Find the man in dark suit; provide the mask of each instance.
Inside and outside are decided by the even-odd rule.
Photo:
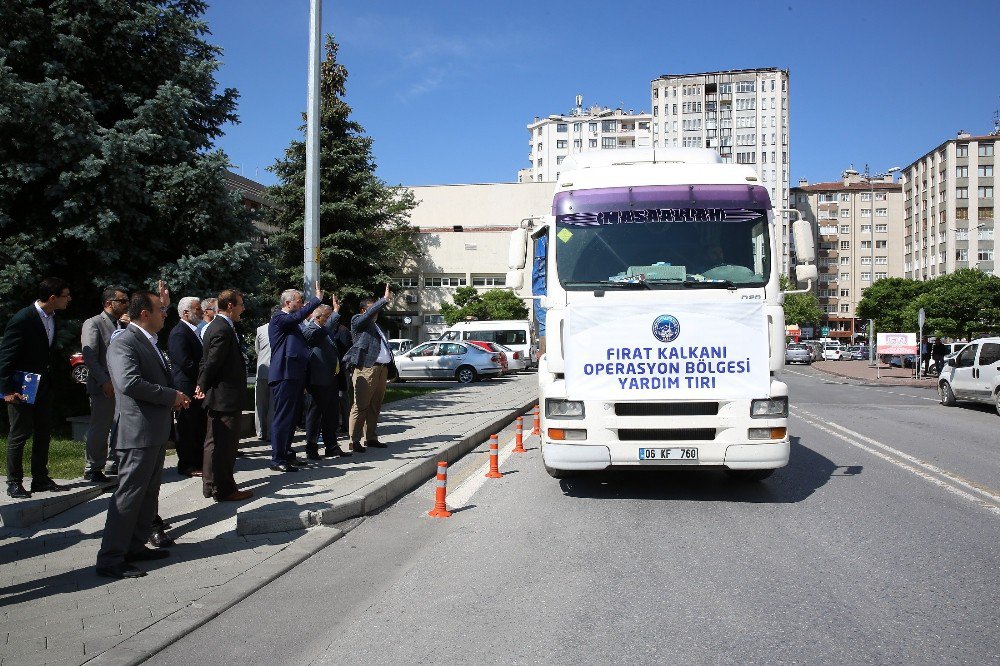
[[[199,371],[196,397],[204,396],[204,406],[208,414],[208,426],[204,449],[203,476],[203,494],[218,501],[242,501],[252,497],[252,491],[238,489],[234,476],[234,468],[241,430],[242,411],[247,384],[247,372],[235,326],[244,310],[242,294],[233,288],[220,292],[217,301],[217,314],[204,330],[203,339],[205,347]]]
[[[101,313],[86,320],[81,328],[81,349],[88,372],[86,387],[90,404],[90,415],[86,439],[86,461],[84,473],[84,480],[98,483],[107,481],[104,471],[109,455],[109,437],[115,413],[114,389],[109,375],[107,363],[107,350],[112,334],[121,328],[120,318],[127,313],[129,301],[127,293],[123,287],[113,286],[106,288],[102,294],[103,309]]]
[[[291,446],[299,404],[304,390],[309,359],[311,351],[299,325],[314,310],[320,305],[324,293],[316,282],[314,297],[304,304],[301,291],[290,289],[282,293],[280,301],[283,309],[271,317],[268,330],[271,355],[268,382],[273,392],[273,415],[271,436],[272,454],[270,469],[274,471],[289,472],[296,471],[294,455]]]
[[[177,307],[180,320],[172,329],[168,338],[168,347],[172,368],[172,376],[174,387],[190,396],[194,396],[203,350],[203,342],[197,331],[197,326],[202,320],[201,300],[197,297],[189,296],[180,299]],[[188,408],[176,413],[177,434],[176,449],[178,458],[177,471],[184,476],[202,476],[202,471],[207,423],[201,399],[194,398]]]
[[[339,367],[339,356],[334,342],[336,328],[340,319],[339,304],[335,295],[331,298],[334,306],[321,305],[313,312],[309,320],[301,325],[306,340],[312,347],[309,362],[307,389],[312,399],[306,415],[306,445],[307,459],[319,460],[318,439],[322,432],[326,456],[351,455],[341,450],[337,441],[337,428],[339,417],[337,378]]]
[[[169,555],[168,551],[149,549],[145,545],[153,531],[166,446],[171,430],[172,410],[186,408],[190,403],[189,397],[173,388],[166,360],[156,345],[156,334],[162,329],[165,313],[160,297],[148,291],[139,291],[131,297],[129,307],[130,324],[110,343],[108,358],[110,375],[115,389],[118,418],[117,451],[120,459],[118,485],[110,501],[101,547],[97,556],[97,574],[113,578],[143,577],[146,573],[133,566],[131,562],[160,559]]]
[[[377,424],[388,376],[388,366],[392,363],[393,357],[386,336],[376,322],[381,311],[393,296],[387,283],[383,298],[376,300],[370,297],[361,301],[361,312],[352,318],[351,329],[354,342],[344,359],[352,370],[352,378],[355,400],[350,416],[349,431],[352,451],[361,452],[367,447],[385,448],[387,446],[377,440]],[[365,443],[361,445],[362,435]]]
[[[56,344],[57,327],[54,312],[66,309],[71,299],[69,284],[58,278],[45,278],[39,285],[35,302],[14,314],[8,322],[0,347],[0,384],[7,408],[10,427],[7,443],[7,493],[11,498],[22,499],[32,496],[23,486],[23,450],[28,438],[33,437],[31,464],[32,477],[31,492],[66,490],[49,477],[47,465],[51,433],[51,412],[53,397],[53,373],[59,365],[59,355]],[[18,371],[41,375],[34,403],[30,405],[21,393],[22,387],[17,375]]]

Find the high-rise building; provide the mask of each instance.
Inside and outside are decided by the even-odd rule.
[[[892,175],[867,180],[856,171],[847,170],[840,181],[809,184],[803,179],[791,192],[792,207],[798,210],[802,218],[811,221],[817,243],[816,262],[819,274],[816,292],[821,308],[825,313],[823,325],[829,327],[831,337],[852,343],[859,335],[860,323],[856,319],[856,308],[865,288],[880,279],[903,276],[903,216],[902,185],[893,181]]]
[[[652,147],[701,147],[712,148],[719,152],[724,161],[752,165],[756,170],[763,185],[769,190],[774,208],[788,208],[789,156],[789,71],[773,68],[732,70],[692,74],[665,74],[651,81]],[[783,270],[787,273],[789,262],[787,217],[782,216]]]
[[[545,118],[536,117],[527,127],[529,134],[529,167],[518,171],[518,182],[533,182],[554,181],[558,178],[563,160],[567,156],[594,150],[645,147],[651,147],[651,114],[597,106],[584,108],[582,96],[577,95],[575,107],[565,115],[551,115]]]
[[[994,227],[995,193],[999,184],[995,168],[995,153],[1000,140],[1000,135],[973,136],[960,131],[957,137],[944,142],[904,168],[901,180],[904,199],[904,277],[922,280],[930,279],[964,268],[976,268],[997,275],[994,257]]]

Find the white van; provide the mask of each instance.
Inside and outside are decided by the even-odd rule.
[[[948,406],[955,405],[957,401],[974,401],[995,405],[1000,414],[1000,403],[997,398],[1000,387],[1000,337],[985,337],[970,342],[955,356],[948,359],[939,377],[938,387],[941,404]]]
[[[519,354],[527,363],[528,368],[537,367],[537,346],[531,322],[527,320],[498,320],[494,321],[478,321],[458,322],[443,332],[438,340],[447,341],[474,340],[498,343],[510,348]]]

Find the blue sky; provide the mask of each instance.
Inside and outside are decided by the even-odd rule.
[[[527,166],[528,134],[524,126],[536,116],[568,112],[577,93],[586,103],[649,111],[651,79],[661,75],[756,67],[790,69],[791,179],[832,180],[851,164],[860,170],[868,162],[874,171],[906,165],[962,129],[981,135],[990,132],[1000,103],[1000,3],[995,0],[944,2],[933,0],[846,2],[783,1],[645,2],[617,3],[581,1],[549,7],[537,2],[399,1],[340,2],[324,0],[323,28],[340,42],[340,61],[348,68],[347,101],[373,141],[379,176],[390,184],[415,185],[515,181],[517,169]],[[213,33],[209,40],[225,49],[218,82],[240,90],[239,125],[229,125],[219,143],[243,175],[271,185],[276,180],[266,170],[299,133],[307,82],[308,0],[213,0],[206,17]]]

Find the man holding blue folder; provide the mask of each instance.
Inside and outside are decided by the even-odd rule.
[[[49,477],[47,465],[51,431],[51,415],[53,395],[53,372],[58,365],[56,311],[65,310],[71,300],[69,283],[61,279],[49,277],[43,280],[39,286],[36,301],[13,315],[7,324],[0,347],[0,389],[7,407],[10,429],[7,441],[7,494],[14,499],[30,498],[31,494],[23,486],[23,451],[29,437],[33,438],[31,461],[31,492],[66,490]],[[37,381],[32,399],[30,385]]]

